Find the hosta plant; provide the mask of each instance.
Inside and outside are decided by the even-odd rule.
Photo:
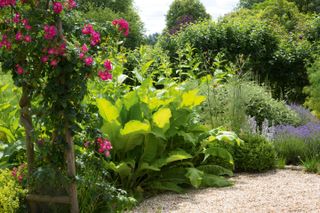
[[[218,129],[209,131],[205,126],[201,125],[198,112],[199,107],[206,97],[198,95],[198,89],[190,89],[184,84],[177,84],[173,83],[160,90],[156,90],[152,85],[152,79],[146,79],[142,85],[114,101],[110,99],[96,99],[100,114],[104,121],[102,130],[109,138],[113,146],[111,161],[104,161],[104,167],[113,173],[112,177],[124,188],[138,192],[153,190],[169,190],[177,192],[183,192],[183,186],[191,185],[195,187],[208,186],[227,186],[231,183],[220,175],[232,175],[232,171],[215,164],[212,157],[222,158],[233,164],[232,155],[224,149],[212,145],[219,141],[223,141],[231,144],[240,143],[240,139],[233,132],[226,132]]]

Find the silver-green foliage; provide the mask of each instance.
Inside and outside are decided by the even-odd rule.
[[[238,79],[236,76],[234,79],[229,80],[229,82],[212,89],[210,96],[207,100],[205,111],[205,115],[208,123],[213,123],[213,126],[227,126],[236,131],[247,128],[246,123],[246,116],[254,116],[259,126],[266,119],[275,124],[297,124],[299,121],[297,114],[288,107],[285,103],[286,102],[273,99],[271,93],[264,87],[250,81]],[[212,117],[208,117],[208,114],[214,115]],[[204,85],[204,91],[207,85]]]

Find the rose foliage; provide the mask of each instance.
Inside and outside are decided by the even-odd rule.
[[[47,163],[64,171],[65,165],[64,155],[66,144],[65,134],[68,129],[74,136],[79,130],[79,125],[84,122],[84,107],[81,103],[87,91],[87,81],[91,78],[98,77],[103,81],[112,81],[114,76],[112,72],[114,68],[111,57],[116,54],[120,42],[113,38],[122,38],[129,34],[129,26],[125,19],[116,20],[112,23],[105,23],[105,25],[98,25],[88,22],[79,24],[81,14],[76,11],[77,3],[73,0],[50,1],[38,0],[0,0],[0,65],[5,72],[11,72],[14,81],[17,86],[22,87],[23,93],[20,103],[25,117],[29,118],[29,124],[33,130],[28,133],[32,134],[32,140],[45,143],[46,150],[42,150],[44,154],[35,155],[40,158],[35,166],[39,168]],[[106,156],[110,155],[111,143],[103,143],[101,145],[101,150]]]

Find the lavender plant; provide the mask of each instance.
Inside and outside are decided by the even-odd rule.
[[[297,127],[290,125],[280,125],[275,127],[275,133],[273,142],[277,152],[278,152],[278,155],[286,159],[286,164],[298,164],[302,161],[312,158],[316,158],[320,152],[320,122],[309,122],[305,124]]]
[[[310,122],[317,123],[319,123],[319,119],[314,115],[311,113],[309,109],[307,109],[300,105],[296,104],[290,104],[289,107],[291,110],[295,111],[298,116],[300,120],[300,124],[306,124]]]

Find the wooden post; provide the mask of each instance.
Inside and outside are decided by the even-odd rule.
[[[22,95],[20,99],[19,104],[21,109],[20,114],[20,122],[23,126],[25,130],[26,149],[27,153],[27,165],[28,173],[27,177],[28,181],[28,187],[30,193],[32,190],[29,184],[30,183],[30,179],[33,173],[34,167],[34,156],[35,158],[34,151],[34,144],[32,140],[33,129],[32,118],[30,112],[31,105],[29,95],[30,91],[26,85],[25,84],[22,88]],[[31,212],[36,212],[36,207],[34,202],[30,201],[29,204],[30,204]]]
[[[34,145],[32,139],[32,134],[33,130],[32,119],[30,113],[30,108],[31,106],[29,96],[29,91],[27,87],[23,86],[22,88],[23,92],[19,104],[21,108],[20,117],[20,121],[23,126],[24,126],[25,132],[26,145],[27,155],[28,179],[32,175],[34,167]]]
[[[74,146],[72,137],[71,132],[68,126],[68,124],[66,124],[65,127],[65,131],[67,146],[66,154],[67,166],[67,172],[69,177],[72,178],[72,182],[70,184],[69,189],[69,193],[71,209],[70,213],[79,213],[78,199],[77,196],[77,187],[75,178],[76,174],[75,160],[74,151]]]

